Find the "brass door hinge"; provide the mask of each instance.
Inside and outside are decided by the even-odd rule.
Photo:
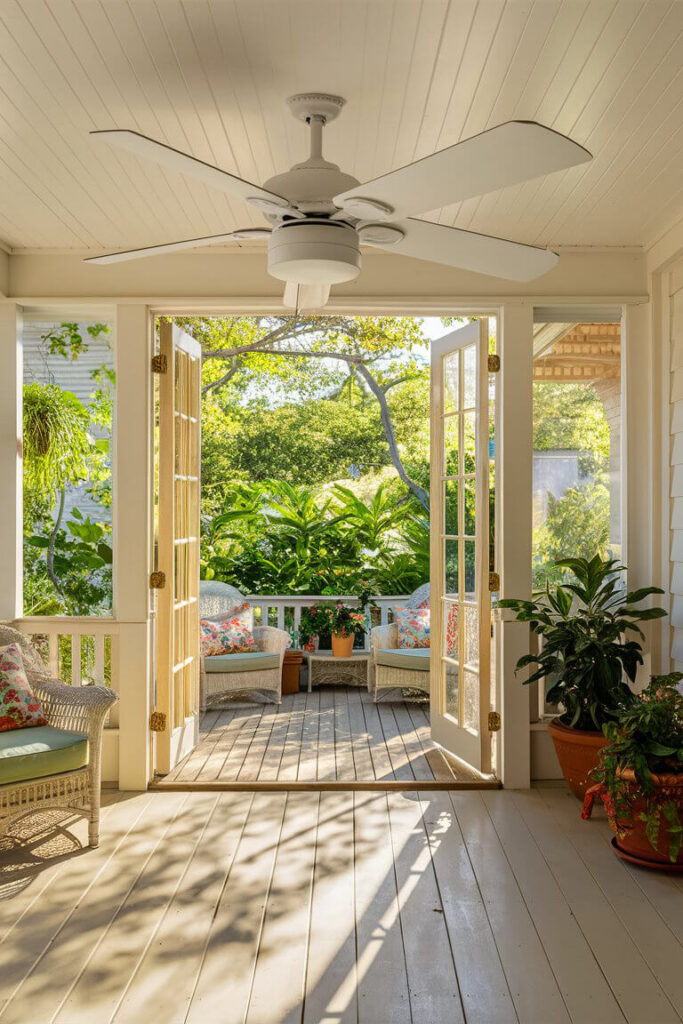
[[[501,718],[499,713],[495,711],[490,711],[488,714],[488,728],[490,732],[495,732],[500,731],[501,725]]]
[[[151,712],[149,726],[151,731],[156,732],[163,732],[166,728],[166,714],[158,711]]]
[[[488,371],[491,373],[495,373],[499,372],[501,365],[501,360],[499,355],[495,354],[488,354]]]
[[[163,589],[166,584],[166,574],[162,571],[155,571],[150,574],[149,585],[151,589]]]
[[[167,356],[164,354],[157,354],[152,357],[151,364],[152,372],[156,374],[167,374],[168,366]]]
[[[490,592],[497,592],[500,588],[500,577],[498,573],[494,572],[490,572],[489,575],[488,588]]]

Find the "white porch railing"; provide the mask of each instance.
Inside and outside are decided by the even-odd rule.
[[[274,596],[250,595],[244,598],[249,601],[255,611],[255,621],[265,624],[275,625],[281,629],[293,629],[299,632],[302,610],[315,604],[341,601],[356,607],[359,601],[356,597],[345,595],[278,595]],[[393,608],[404,604],[408,599],[407,595],[372,596],[366,610],[371,612],[374,625],[384,625],[391,621]],[[369,634],[365,635],[365,647],[369,648]],[[372,614],[374,604],[376,612]]]
[[[52,673],[72,685],[84,685],[90,683],[110,686],[115,692],[119,693],[117,638],[119,634],[119,624],[115,619],[80,617],[29,617],[16,620],[11,624],[17,629],[31,637],[32,641],[43,657]],[[105,728],[117,728],[119,723],[119,706],[117,702],[112,708],[107,717]]]

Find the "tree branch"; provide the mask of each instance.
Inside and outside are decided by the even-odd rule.
[[[240,365],[237,359],[233,357],[231,366],[229,370],[219,378],[203,386],[201,390],[202,394],[207,394],[212,390],[216,390],[224,385],[235,376],[240,366]]]
[[[288,350],[279,349],[271,352],[271,354],[285,357],[308,358],[331,358],[341,360],[353,365],[356,371],[365,381],[380,405],[380,415],[392,462],[400,478],[415,496],[426,511],[429,511],[429,498],[427,492],[409,477],[402,462],[399,452],[388,403],[382,388],[365,365],[361,356],[334,351],[321,352]]]

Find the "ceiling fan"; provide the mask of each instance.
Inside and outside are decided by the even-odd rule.
[[[261,210],[273,227],[250,228],[93,257],[84,262],[106,264],[241,239],[268,237],[268,273],[285,282],[284,305],[299,310],[321,308],[327,303],[331,285],[355,279],[361,271],[360,244],[391,250],[408,256],[510,280],[528,281],[545,273],[558,263],[558,254],[542,248],[417,219],[412,216],[592,160],[588,150],[555,131],[531,121],[510,121],[363,184],[322,157],[322,128],[337,117],[346,100],[329,94],[310,93],[293,96],[287,102],[293,114],[310,126],[310,158],[258,186],[137,132],[117,129],[91,132],[96,138],[215,187]]]

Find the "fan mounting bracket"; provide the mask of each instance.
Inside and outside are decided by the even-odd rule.
[[[294,117],[308,123],[315,117],[322,119],[324,123],[329,123],[338,116],[346,102],[344,98],[336,95],[321,93],[306,93],[294,95],[288,98],[287,103]]]

